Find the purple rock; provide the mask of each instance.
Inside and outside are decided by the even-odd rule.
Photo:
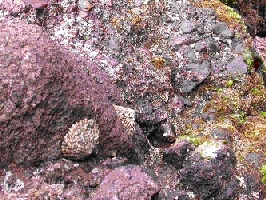
[[[160,187],[141,167],[132,165],[125,166],[119,167],[110,172],[104,179],[95,193],[91,198],[92,200],[103,199],[115,199],[113,198],[122,199],[141,199],[139,200],[149,199],[159,191]]]
[[[226,66],[227,70],[228,73],[233,75],[234,74],[243,74],[247,73],[248,69],[247,65],[246,64],[243,59],[243,56],[240,56],[238,57],[231,62]]]
[[[131,141],[118,118],[112,104],[113,102],[122,103],[119,93],[107,74],[96,66],[62,49],[53,42],[49,38],[41,29],[35,25],[29,25],[18,19],[14,19],[11,23],[6,20],[1,20],[0,27],[0,38],[9,38],[4,42],[0,42],[0,48],[4,50],[0,55],[0,63],[3,63],[7,55],[13,58],[11,63],[3,68],[0,68],[0,83],[1,93],[0,137],[2,140],[0,146],[1,152],[0,167],[6,166],[11,162],[26,165],[38,162],[42,160],[53,159],[60,157],[60,145],[70,125],[86,117],[96,118],[101,133],[100,142],[106,149],[111,148],[116,148],[121,149],[123,145],[126,149],[132,145]]]

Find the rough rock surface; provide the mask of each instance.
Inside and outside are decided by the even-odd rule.
[[[110,101],[118,104],[122,102],[116,89],[106,73],[99,69],[91,63],[81,59],[75,59],[73,55],[61,49],[45,35],[37,25],[28,25],[17,19],[11,20],[1,20],[0,43],[1,54],[0,58],[1,68],[1,114],[0,118],[1,132],[1,143],[0,147],[2,154],[0,159],[1,167],[6,166],[10,163],[27,165],[43,160],[60,158],[60,147],[63,137],[71,125],[84,117],[95,118],[98,124],[101,132],[100,143],[108,148],[115,147],[116,143],[121,143],[126,148],[132,147],[132,142],[125,132],[121,123],[117,118],[116,113]]]
[[[119,167],[110,172],[104,179],[101,183],[99,189],[95,191],[95,194],[92,194],[91,198],[92,200],[103,199],[119,199],[123,200],[130,199],[138,199],[142,200],[147,199],[159,192],[160,186],[139,166],[130,165],[126,166]]]
[[[260,138],[266,138],[265,118],[261,115],[266,112],[265,101],[266,92],[259,74],[252,71],[252,58],[248,66],[244,60],[243,51],[251,47],[246,35],[240,35],[237,28],[231,29],[228,24],[219,20],[214,10],[207,8],[197,8],[185,0],[160,1],[71,1],[55,0],[49,1],[47,7],[35,9],[33,3],[42,1],[27,0],[32,6],[19,1],[3,0],[0,4],[0,81],[4,99],[0,99],[0,150],[2,154],[0,161],[0,199],[99,199],[115,197],[121,199],[147,199],[248,199],[261,200],[266,197],[260,180],[262,175],[257,170],[265,161],[265,145]],[[95,120],[99,127],[99,139],[98,154],[92,154],[86,158],[81,157],[74,161],[64,159],[60,153],[61,144],[70,127],[84,118]],[[255,39],[262,53],[263,40]],[[242,136],[253,137],[253,144]],[[125,182],[117,181],[117,175]],[[253,146],[258,149],[251,150]]]

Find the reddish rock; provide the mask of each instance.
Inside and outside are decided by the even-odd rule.
[[[31,5],[32,7],[37,8],[43,8],[47,6],[48,4],[48,0],[21,0],[24,2]]]
[[[140,167],[136,165],[130,165],[119,167],[115,169],[106,176],[102,182],[99,187],[91,197],[90,199],[118,199],[124,200],[127,199],[137,199],[142,200],[151,199],[156,193],[160,191],[160,187],[158,183],[157,183]]]
[[[100,135],[99,142],[108,152],[108,149],[118,149],[122,151],[127,148],[132,147],[132,143],[118,118],[112,104],[122,105],[122,101],[116,88],[112,83],[106,73],[94,65],[66,51],[56,44],[36,25],[30,25],[17,19],[8,19],[0,21],[0,109],[0,149],[1,153],[0,162],[0,167],[6,166],[10,163],[29,165],[43,160],[60,158],[60,146],[64,136],[72,124],[85,118],[94,118],[99,125]]]
[[[0,2],[0,9],[3,10],[7,11],[9,13],[17,13],[22,12],[22,11],[25,7],[26,6],[24,2],[21,0],[3,0],[1,1]]]

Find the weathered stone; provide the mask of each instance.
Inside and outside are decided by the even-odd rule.
[[[150,199],[154,195],[160,190],[160,186],[145,172],[144,172],[142,168],[136,165],[127,165],[129,166],[124,166],[116,168],[107,175],[99,186],[99,187],[91,197],[92,200],[109,198],[107,199],[141,199],[139,200]]]
[[[96,118],[101,134],[99,141],[106,149],[111,148],[126,149],[132,147],[131,141],[117,117],[115,110],[110,101],[119,105],[122,102],[116,89],[105,72],[83,59],[79,59],[74,55],[62,49],[49,39],[47,35],[42,32],[41,28],[34,25],[29,25],[17,19],[0,20],[0,75],[1,101],[0,108],[1,112],[0,119],[0,136],[1,140],[0,147],[1,151],[0,166],[6,166],[12,162],[19,164],[27,165],[48,159],[54,159],[60,157],[60,145],[64,136],[71,125],[85,117],[92,118]]]
[[[234,74],[243,74],[247,73],[248,69],[247,65],[246,64],[243,59],[243,56],[239,56],[226,66],[227,70],[228,73],[233,75]]]
[[[192,144],[190,142],[186,141],[181,141],[180,143],[165,150],[164,154],[163,155],[163,159],[168,163],[172,165],[176,168],[179,169],[183,167],[183,163],[186,158],[193,149],[194,149]]]
[[[210,28],[211,31],[218,35],[219,34],[228,29],[228,28],[227,24],[223,22],[218,22],[220,23],[213,24]]]
[[[49,1],[50,0],[21,0],[23,1],[28,4],[29,4],[33,7],[38,9],[39,8],[43,8],[47,6]]]
[[[195,194],[200,195],[204,199],[213,197],[214,198],[221,192],[227,190],[229,186],[225,183],[230,180],[234,172],[234,168],[236,163],[236,158],[233,151],[221,142],[211,141],[213,142],[206,142],[202,144],[196,148],[196,152],[191,153],[188,159],[183,162],[183,167],[180,172],[181,177],[179,178],[184,186],[192,189]]]
[[[210,62],[208,61],[204,61],[200,64],[194,64],[196,63],[188,64],[186,70],[185,72],[185,70],[181,73],[179,73],[175,68],[172,72],[172,81],[173,85],[176,89],[177,90],[181,89],[181,91],[186,92],[190,92],[198,85],[208,77],[210,73]],[[182,75],[180,78],[180,74]]]
[[[190,20],[186,20],[180,25],[180,29],[181,29],[183,33],[190,33],[196,30],[197,28],[197,24],[194,22]]]
[[[227,29],[221,32],[221,36],[226,39],[228,39],[233,38],[235,34],[233,30]]]

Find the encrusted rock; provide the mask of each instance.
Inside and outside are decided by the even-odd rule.
[[[124,128],[117,116],[112,103],[122,105],[123,102],[116,87],[112,83],[109,77],[105,72],[95,65],[68,52],[52,41],[37,25],[29,24],[18,19],[9,18],[5,20],[0,20],[0,89],[1,93],[0,110],[0,150],[1,154],[0,161],[0,168],[6,166],[13,161],[13,163],[24,165],[29,165],[40,161],[56,159],[61,156],[61,146],[63,138],[71,124],[80,121],[86,117],[95,119],[99,127],[101,134],[99,141],[104,148],[120,149],[123,153],[125,148],[133,147],[132,140],[130,140],[128,134],[124,132]]]
[[[101,183],[95,192],[91,194],[90,199],[94,200],[99,199],[151,199],[156,193],[160,191],[160,185],[154,181],[152,177],[145,172],[144,169],[137,165],[127,165],[129,166],[124,166],[116,168],[107,175]]]
[[[61,147],[61,152],[64,157],[69,158],[73,160],[80,160],[85,158],[92,154],[96,149],[97,145],[99,142],[99,133],[98,126],[95,122],[94,120],[85,118],[86,119],[82,120],[75,124],[72,124],[72,127],[70,128],[68,133],[64,136],[64,140]]]

